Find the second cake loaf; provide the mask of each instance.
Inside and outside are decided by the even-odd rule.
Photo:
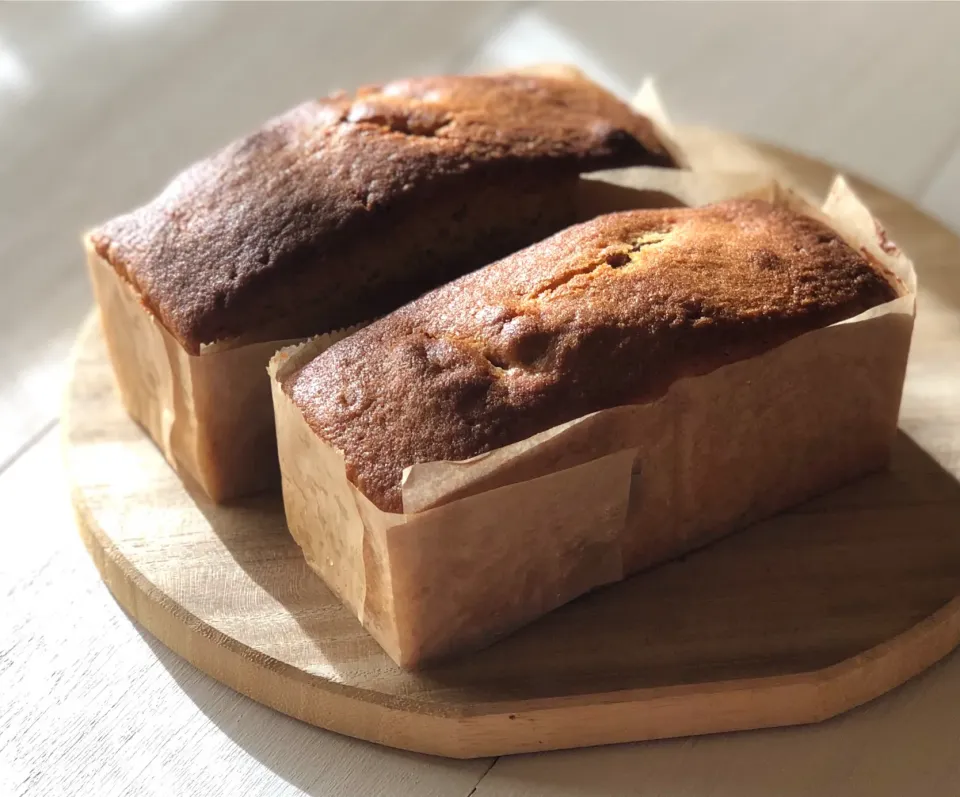
[[[704,207],[621,212],[578,225],[427,295],[317,354],[309,343],[275,357],[273,386],[287,522],[308,561],[397,662],[406,666],[485,643],[592,589],[698,546],[885,464],[893,441],[913,319],[914,281],[910,262],[884,244],[869,213],[840,181],[822,213],[773,187],[768,201],[745,197]]]

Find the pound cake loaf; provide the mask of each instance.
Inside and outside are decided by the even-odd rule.
[[[321,351],[309,343],[279,353],[270,363],[287,525],[312,566],[397,663],[407,667],[485,644],[587,591],[699,546],[885,464],[893,442],[913,318],[913,276],[909,261],[885,247],[868,212],[840,182],[831,216],[773,188],[766,199],[739,197],[706,206],[614,212],[575,226],[434,291]],[[687,179],[709,194],[701,175]]]
[[[608,215],[574,227],[428,294],[338,343],[284,381],[283,386],[315,432],[343,453],[350,480],[383,511],[403,512],[400,488],[403,469],[419,462],[469,459],[598,410],[656,399],[678,378],[705,373],[725,364],[760,353],[802,333],[843,320],[897,297],[890,279],[822,223],[761,200],[737,200],[702,208],[631,211]]]
[[[669,165],[673,162],[648,120],[600,88],[584,80],[506,75],[406,80],[306,103],[181,175],[155,201],[92,232],[93,250],[134,285],[145,305],[190,353],[199,353],[201,344],[252,335],[267,327],[279,337],[304,336],[368,320],[399,302],[573,221],[572,189],[580,172],[634,165]]]
[[[405,80],[305,103],[179,175],[156,200],[91,232],[86,242],[100,308],[126,306],[104,316],[108,345],[128,408],[149,429],[173,463],[185,469],[211,497],[221,499],[262,488],[276,478],[273,429],[263,350],[244,348],[324,333],[370,320],[436,286],[550,234],[573,221],[575,189],[580,172],[635,165],[675,166],[675,161],[651,122],[590,81],[576,77],[506,74],[494,76],[442,77]],[[137,361],[145,350],[155,350],[172,363],[139,367]],[[203,358],[231,353],[215,379],[197,371],[215,367]],[[131,323],[142,333],[165,338],[148,345],[131,342]],[[142,393],[166,393],[169,406],[151,406],[160,400]],[[134,303],[150,320],[135,319]],[[190,395],[209,387],[217,396]]]

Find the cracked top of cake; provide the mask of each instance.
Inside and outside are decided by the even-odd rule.
[[[898,296],[893,279],[821,222],[760,200],[733,200],[701,208],[629,211],[604,216],[570,228],[428,294],[336,344],[284,380],[283,387],[317,435],[344,453],[348,477],[382,510],[402,512],[401,479],[403,468],[419,462],[468,459],[601,409],[656,399],[677,379],[702,374],[739,359],[757,355],[807,331],[849,318]]]
[[[305,103],[183,172],[153,201],[92,231],[89,246],[135,288],[146,308],[191,352],[199,352],[201,344],[239,337],[274,323],[279,315],[321,313],[311,305],[313,294],[324,295],[366,276],[339,273],[357,267],[342,265],[341,253],[378,235],[403,236],[403,227],[389,226],[393,215],[415,218],[418,204],[460,193],[467,198],[491,181],[545,189],[544,179],[599,169],[635,165],[676,165],[649,120],[586,79],[512,74],[496,76],[444,77],[404,80]],[[400,268],[390,263],[391,239],[381,242],[383,268]],[[326,331],[321,318],[311,332]]]

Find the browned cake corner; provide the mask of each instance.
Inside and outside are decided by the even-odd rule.
[[[183,172],[153,203],[101,226],[90,235],[93,248],[136,288],[144,303],[188,351],[196,353],[202,344],[274,329],[277,338],[311,334],[367,320],[438,284],[551,234],[572,221],[572,184],[583,171],[635,165],[675,166],[649,121],[588,80],[521,75],[408,79],[307,103],[271,121],[260,130]]]
[[[897,292],[887,277],[822,223],[761,201],[736,200],[696,209],[644,210],[611,214],[574,227],[438,289],[337,344],[285,380],[283,386],[315,432],[344,453],[349,478],[382,510],[402,511],[400,480],[403,468],[418,462],[467,459],[597,410],[656,398],[678,378],[705,373],[732,361],[756,355],[806,331],[832,324],[895,298]]]

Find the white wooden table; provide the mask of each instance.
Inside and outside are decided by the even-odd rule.
[[[960,792],[960,655],[870,706],[816,727],[468,762],[447,761],[384,749],[314,729],[264,708],[211,680],[166,650],[119,611],[89,562],[73,528],[60,461],[57,417],[71,339],[91,304],[78,242],[82,229],[151,196],[180,167],[299,100],[338,88],[415,73],[467,71],[546,60],[569,60],[626,94],[647,74],[654,74],[676,120],[737,130],[823,157],[907,196],[960,230],[960,5],[772,4],[543,5],[539,4],[188,5],[119,1],[64,6],[0,4],[0,502],[5,518],[0,578],[0,794],[101,795],[332,794],[519,795],[548,794],[805,795],[954,795]]]

